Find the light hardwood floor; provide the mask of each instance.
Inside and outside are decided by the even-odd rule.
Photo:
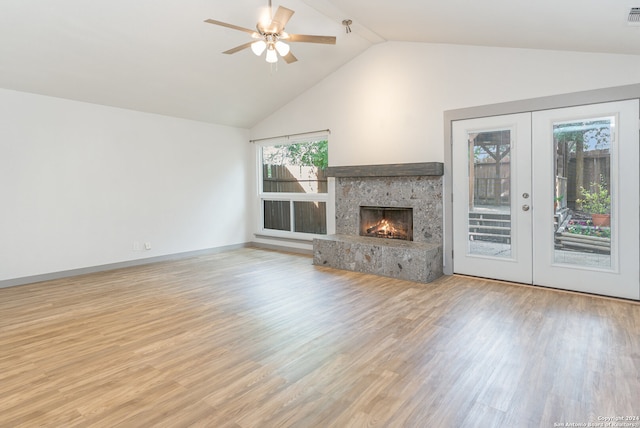
[[[634,303],[461,277],[446,277],[427,285],[312,266],[309,257],[248,248],[203,257],[107,272],[0,290],[0,426],[80,426],[343,427],[378,426],[401,427],[553,427],[555,423],[594,423],[601,417],[640,415],[640,306]]]

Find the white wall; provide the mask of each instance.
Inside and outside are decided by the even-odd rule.
[[[601,54],[399,42],[388,42],[374,46],[305,93],[251,129],[252,138],[256,138],[330,128],[329,163],[333,166],[438,161],[444,161],[444,146],[443,112],[448,110],[636,83],[640,83],[640,56]]]
[[[234,128],[0,89],[0,281],[87,267],[250,242],[254,222],[246,213],[251,212],[253,201],[247,191],[253,175],[252,154],[248,130]],[[134,251],[134,242],[151,242],[151,250]]]

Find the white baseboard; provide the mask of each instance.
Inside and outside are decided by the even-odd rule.
[[[0,288],[4,288],[70,277],[87,274],[156,263],[165,261],[176,260],[212,254],[248,247],[257,246],[253,243],[238,244],[193,251],[134,260],[102,265],[49,273],[0,281]]]

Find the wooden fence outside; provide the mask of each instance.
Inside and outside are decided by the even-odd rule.
[[[504,161],[500,163],[500,175],[496,178],[496,166],[495,162],[487,163],[478,163],[474,165],[473,201],[473,205],[491,205],[496,206],[505,205],[509,205],[510,183],[510,162]]]
[[[289,167],[281,165],[263,165],[263,192],[291,193],[327,193],[327,178],[325,175],[325,171],[316,167]]]
[[[473,205],[509,205],[510,183],[510,162],[501,162],[500,176],[496,178],[496,163],[490,163],[479,163],[474,165],[473,196]],[[604,178],[605,183],[608,188],[610,173],[610,155],[606,153],[594,153],[586,152],[584,156],[583,169],[583,187],[588,189],[591,183],[600,181],[600,175]],[[562,205],[575,209],[575,201],[581,197],[576,191],[576,163],[575,154],[569,156],[566,177],[559,177],[555,179],[563,182],[562,188],[566,193],[563,198]]]
[[[588,190],[592,182],[599,183],[601,174],[607,188],[610,189],[609,185],[611,168],[610,157],[608,154],[593,154],[588,152],[584,154],[583,169],[583,187]],[[575,209],[576,200],[581,198],[581,194],[577,193],[575,176],[576,170],[576,160],[574,155],[569,158],[568,171],[567,196],[566,194],[567,203],[570,208]]]
[[[264,199],[263,203],[264,215],[264,229],[292,231],[291,205],[293,202],[293,232],[320,234],[326,234],[326,203],[319,201],[305,201],[271,200]],[[277,193],[327,193],[327,179],[323,170],[313,167],[290,167],[278,165],[263,165],[263,191]]]

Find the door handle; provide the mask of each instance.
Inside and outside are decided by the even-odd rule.
[[[522,206],[522,210],[525,211],[529,211],[530,207],[530,206],[525,204],[525,205]]]

